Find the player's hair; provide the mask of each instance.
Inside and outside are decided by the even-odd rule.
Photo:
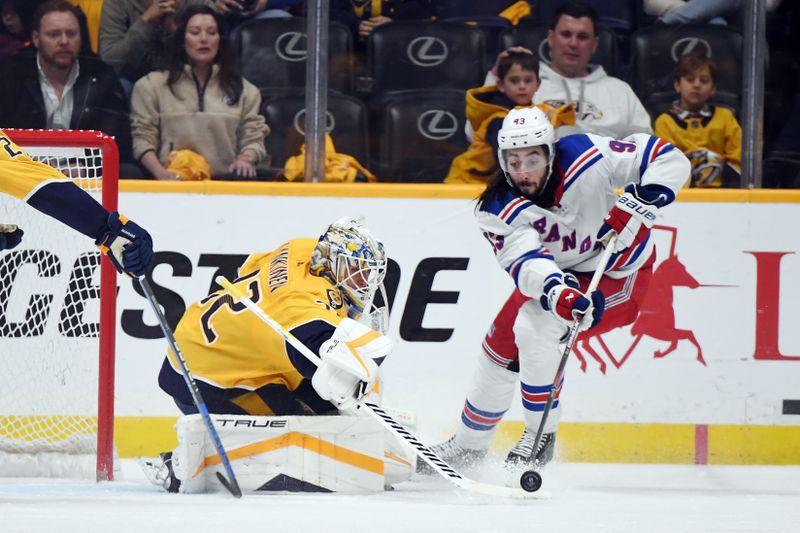
[[[597,36],[597,28],[599,21],[596,10],[590,5],[582,2],[565,2],[557,7],[553,15],[550,26],[551,31],[555,29],[561,17],[565,15],[575,18],[579,18],[586,17],[590,19],[592,23],[593,34]]]
[[[79,8],[71,4],[66,0],[48,0],[39,5],[34,12],[31,27],[35,32],[40,30],[42,18],[46,15],[53,12],[68,12],[73,14],[77,20],[80,27],[80,22],[85,16]]]
[[[218,77],[220,86],[230,105],[234,105],[238,102],[243,90],[243,79],[236,66],[235,59],[229,47],[229,40],[223,17],[216,11],[207,5],[195,4],[187,7],[177,19],[177,27],[173,35],[166,66],[168,72],[167,85],[172,93],[175,94],[174,85],[184,73],[184,68],[188,61],[184,43],[186,33],[189,20],[195,15],[208,15],[213,17],[216,21],[219,37],[219,48],[214,62],[219,68]]]
[[[537,57],[533,54],[522,52],[509,52],[506,57],[502,58],[498,63],[497,70],[498,79],[503,80],[514,64],[518,64],[523,70],[534,72],[538,81],[539,77],[539,62]]]
[[[717,66],[713,61],[704,55],[696,53],[691,53],[685,55],[680,58],[674,69],[673,76],[675,81],[679,81],[681,78],[686,77],[708,66],[708,68],[713,84],[716,85],[717,79]]]

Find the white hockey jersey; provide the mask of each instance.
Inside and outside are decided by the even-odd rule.
[[[559,180],[554,205],[543,208],[507,185],[495,198],[479,202],[476,213],[481,230],[494,249],[499,264],[510,274],[520,291],[527,296],[537,298],[542,294],[544,281],[549,275],[566,271],[590,273],[594,271],[603,247],[595,239],[606,215],[618,198],[615,190],[630,184],[660,185],[662,193],[657,204],[660,208],[673,201],[676,193],[686,181],[690,172],[690,164],[687,158],[669,142],[647,134],[635,134],[621,140],[589,134],[576,134],[557,140],[552,179]],[[629,275],[643,265],[653,251],[653,241],[649,238],[638,246],[613,255],[606,270],[610,277],[621,278]]]

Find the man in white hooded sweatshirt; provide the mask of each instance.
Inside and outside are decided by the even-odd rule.
[[[541,85],[532,98],[534,103],[544,103],[557,107],[572,102],[576,109],[576,126],[563,126],[555,130],[558,137],[575,133],[591,133],[618,138],[623,138],[634,133],[652,133],[651,118],[630,86],[625,82],[606,73],[602,66],[588,64],[599,43],[596,30],[598,17],[596,12],[591,6],[577,2],[567,2],[557,8],[547,38],[551,53],[551,63],[540,62]],[[491,73],[487,77],[486,84],[492,84],[496,82]]]

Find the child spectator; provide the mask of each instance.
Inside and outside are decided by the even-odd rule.
[[[741,143],[742,135],[740,126],[730,109],[713,105],[709,102],[715,93],[717,68],[711,60],[702,55],[690,54],[682,57],[677,64],[674,76],[674,89],[680,96],[669,111],[661,114],[655,121],[655,135],[671,143],[683,151],[693,164],[689,187],[703,187],[738,186],[740,177]]]
[[[444,183],[475,183],[486,184],[492,181],[500,169],[497,157],[497,134],[507,113],[516,107],[527,107],[532,105],[534,95],[540,84],[538,59],[530,53],[517,51],[509,51],[498,62],[497,70],[498,80],[496,85],[469,89],[466,95],[466,114],[469,124],[474,132],[470,146],[467,151],[454,158]],[[548,116],[554,126],[575,124],[574,107],[570,104],[557,108],[544,104],[537,104]]]

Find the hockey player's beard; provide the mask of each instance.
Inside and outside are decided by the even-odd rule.
[[[519,185],[515,182],[513,186],[516,191],[533,202],[533,203],[542,207],[549,207],[555,204],[557,199],[556,195],[559,183],[559,179],[554,174],[553,170],[548,168],[545,174],[537,185],[535,189],[530,191],[528,187],[524,188],[526,181],[531,184],[532,180],[523,180]]]

